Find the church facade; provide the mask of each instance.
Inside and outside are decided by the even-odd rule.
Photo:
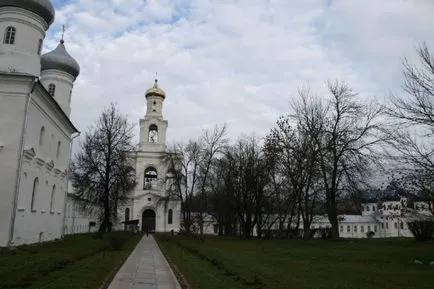
[[[136,177],[137,185],[131,196],[131,200],[122,209],[121,216],[124,223],[134,221],[138,225],[138,229],[144,232],[178,232],[180,227],[181,203],[177,198],[167,192],[172,184],[167,159],[168,154],[166,146],[166,134],[168,125],[168,121],[163,118],[163,106],[166,95],[164,91],[158,86],[158,80],[155,80],[154,86],[147,90],[145,94],[146,100],[146,111],[144,118],[140,119],[140,140],[138,149],[132,157],[133,162],[136,170]]]
[[[65,201],[68,181],[67,170],[70,158],[71,139],[79,134],[69,118],[72,90],[80,71],[79,65],[67,52],[62,38],[56,49],[41,56],[43,44],[47,31],[54,20],[55,14],[54,8],[50,0],[1,0],[0,5],[0,199],[0,247],[20,245],[57,239],[63,235],[64,225]]]

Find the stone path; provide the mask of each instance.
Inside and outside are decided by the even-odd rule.
[[[152,235],[147,236],[145,235],[127,259],[113,279],[108,289],[181,289],[179,284],[169,265],[164,257]]]

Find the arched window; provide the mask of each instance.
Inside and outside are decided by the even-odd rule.
[[[50,212],[53,213],[54,211],[55,197],[56,191],[56,187],[57,186],[53,185],[51,193],[50,204]]]
[[[131,209],[127,208],[125,210],[125,220],[126,222],[129,221],[130,215],[130,210]]]
[[[157,172],[157,170],[153,167],[149,167],[145,169],[144,176],[144,189],[148,189],[152,187],[152,185],[156,182],[158,177]]]
[[[39,146],[43,146],[44,144],[45,132],[45,128],[43,125],[40,130],[39,142]]]
[[[49,94],[53,97],[55,96],[55,91],[56,87],[55,84],[51,83],[50,85],[49,83],[48,90]]]
[[[172,224],[173,222],[173,210],[171,209],[169,209],[168,214],[168,224]]]
[[[158,142],[158,128],[155,124],[151,124],[149,128],[149,132],[148,141],[152,143],[154,143]]]
[[[38,43],[37,54],[40,55],[41,54],[43,41],[42,39],[39,39]]]
[[[5,44],[9,44],[11,45],[15,44],[16,28],[12,26],[10,26],[6,28],[4,38],[4,42]]]
[[[56,158],[59,159],[61,147],[61,142],[59,141],[58,140],[56,154]]]
[[[35,211],[36,205],[36,200],[38,192],[39,186],[39,179],[37,177],[34,179],[33,186],[33,187],[31,199],[31,211]]]

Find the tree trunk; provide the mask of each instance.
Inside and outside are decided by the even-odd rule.
[[[310,223],[308,219],[306,217],[303,221],[303,239],[307,240],[310,239],[311,239],[312,235],[311,237],[310,227]]]
[[[327,200],[327,208],[328,216],[331,226],[331,238],[334,239],[339,239],[339,227],[337,215],[336,204],[335,200],[329,199],[331,200]]]

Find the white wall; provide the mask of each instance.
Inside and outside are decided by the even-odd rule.
[[[1,200],[0,205],[0,246],[7,246],[9,235],[9,230],[14,199],[14,195],[17,169],[17,164],[19,153],[19,146],[23,122],[24,120],[25,102],[34,80],[30,77],[17,77],[0,75],[0,141],[2,148],[0,148],[0,196]]]
[[[70,146],[69,137],[70,133],[62,122],[57,119],[42,95],[35,90],[28,113],[28,121],[25,139],[25,146],[26,150],[34,149],[35,157],[24,158],[21,174],[21,180],[18,198],[18,211],[15,222],[14,243],[16,245],[45,241],[60,238],[62,234],[63,214],[66,190],[66,171],[69,158],[69,150]],[[34,208],[31,208],[34,179],[39,179],[39,185],[35,195]],[[45,130],[42,143],[40,143],[41,130],[42,126]],[[53,201],[51,209],[51,198],[55,186]],[[57,149],[60,142],[59,150]]]
[[[64,231],[65,235],[72,234],[76,234],[94,232],[98,231],[99,227],[99,224],[97,220],[97,216],[95,213],[91,214],[90,212],[86,212],[80,209],[79,205],[72,197],[68,196],[66,201],[65,220],[65,224]],[[91,221],[95,223],[95,226],[90,226]]]

